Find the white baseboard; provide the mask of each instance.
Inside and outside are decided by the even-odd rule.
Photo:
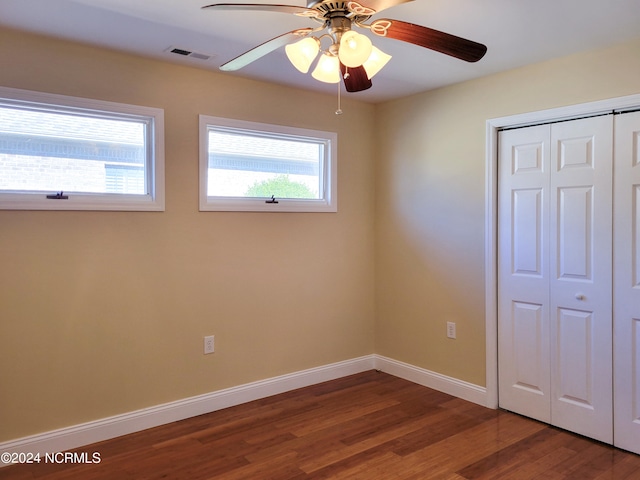
[[[488,401],[486,388],[467,382],[424,369],[405,363],[375,354],[375,368],[384,372],[410,381],[451,395],[483,406],[490,406]]]
[[[375,360],[373,355],[362,357],[250,383],[222,390],[103,419],[6,442],[0,444],[0,452],[41,454],[61,452],[184,419],[311,385],[374,369]],[[0,467],[7,465],[0,462]]]
[[[18,439],[0,444],[0,452],[41,454],[61,452],[188,418],[300,388],[370,370],[374,368],[421,385],[426,386],[481,405],[486,405],[486,389],[481,387],[378,355],[370,355],[280,376],[160,405],[78,425]],[[0,462],[0,467],[7,465]]]

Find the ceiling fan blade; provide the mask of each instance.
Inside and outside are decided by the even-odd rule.
[[[292,14],[308,17],[318,17],[318,11],[303,7],[291,5],[273,4],[225,3],[202,6],[203,9],[213,9],[223,11],[265,11]]]
[[[430,49],[470,62],[475,62],[481,59],[485,55],[487,48],[485,45],[433,29],[397,20],[385,19],[380,19],[371,23],[371,30],[374,34],[407,42]]]
[[[297,29],[271,39],[244,53],[220,66],[220,70],[227,71],[235,71],[240,69],[277,49],[302,38],[306,36],[314,30],[310,28]]]
[[[353,67],[347,67],[340,62],[340,66],[346,91],[351,93],[366,90],[372,86],[372,82],[368,77],[366,71],[363,66]]]
[[[413,1],[415,0],[366,0],[354,1],[356,0],[347,2],[348,9],[356,14],[367,15],[371,15],[391,7],[401,4]],[[367,12],[367,8],[373,11],[373,13]]]

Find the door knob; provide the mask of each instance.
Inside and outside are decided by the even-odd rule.
[[[575,297],[577,300],[581,300],[581,301],[585,299],[585,296],[583,294],[577,293],[575,296]]]

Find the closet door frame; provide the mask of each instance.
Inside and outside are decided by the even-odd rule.
[[[498,306],[497,302],[498,288],[498,274],[497,270],[498,254],[497,228],[498,222],[497,204],[498,198],[498,132],[504,128],[533,125],[610,113],[614,111],[620,111],[640,109],[640,94],[581,104],[490,119],[486,121],[485,180],[485,310],[486,354],[486,390],[485,405],[490,408],[498,409]]]

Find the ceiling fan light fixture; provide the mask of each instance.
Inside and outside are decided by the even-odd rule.
[[[327,83],[339,83],[341,79],[340,66],[340,60],[334,55],[327,53],[323,53],[320,58],[315,69],[312,73],[312,77],[319,81]]]
[[[299,41],[285,46],[285,52],[289,60],[297,70],[303,73],[307,73],[311,65],[318,54],[320,48],[320,44],[318,39],[314,37],[306,37]]]
[[[371,54],[368,59],[364,62],[363,66],[366,72],[369,79],[370,79],[381,70],[392,57],[392,56],[385,53],[381,51],[381,50],[374,46],[372,50]]]
[[[346,67],[357,67],[363,65],[371,54],[373,46],[371,40],[366,36],[358,33],[352,30],[349,30],[343,34],[340,40],[339,59]]]
[[[383,37],[412,44],[469,62],[477,62],[487,53],[485,45],[450,34],[404,21],[385,18],[366,23],[370,17],[384,9],[405,3],[412,0],[367,0],[367,5],[360,4],[358,0],[308,0],[307,7],[283,4],[247,3],[222,3],[207,5],[202,8],[220,11],[234,10],[243,11],[266,11],[293,14],[318,21],[321,25],[315,28],[299,28],[277,36],[220,65],[222,71],[236,71],[278,49],[285,47],[287,56],[296,69],[304,73],[312,70],[312,76],[319,81],[337,84],[343,80],[345,89],[348,93],[365,91],[372,86],[371,78],[387,64],[391,57],[373,46],[369,36]],[[353,26],[369,30],[368,36],[352,30]],[[330,39],[331,44],[326,50],[320,44],[323,38]]]

